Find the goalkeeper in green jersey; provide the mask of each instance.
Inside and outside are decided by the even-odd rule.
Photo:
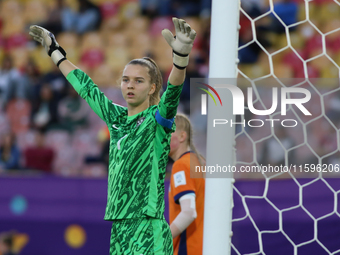
[[[156,254],[169,255],[173,254],[172,239],[170,229],[164,218],[164,184],[165,170],[170,147],[171,134],[175,129],[174,121],[185,76],[185,69],[189,60],[188,56],[192,48],[196,33],[184,20],[173,18],[176,34],[175,38],[168,29],[163,29],[162,34],[173,50],[173,67],[169,77],[167,88],[160,99],[160,90],[162,86],[162,78],[159,68],[151,58],[134,59],[125,66],[121,80],[121,89],[123,96],[127,103],[127,108],[115,104],[104,95],[87,75],[66,59],[66,53],[56,40],[53,34],[41,27],[35,25],[30,27],[30,35],[44,46],[47,52],[57,66],[79,94],[108,126],[110,133],[110,145],[107,204],[105,214],[105,220],[113,221],[110,244],[110,254],[139,255],[147,255]]]

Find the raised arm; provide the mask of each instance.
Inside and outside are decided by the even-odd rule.
[[[163,94],[160,102],[158,105],[158,112],[160,113],[160,117],[156,112],[156,120],[162,125],[168,128],[167,131],[173,130],[173,126],[174,118],[176,115],[179,102],[180,96],[185,78],[186,68],[188,64],[189,60],[189,54],[193,46],[193,43],[196,36],[196,32],[183,20],[175,18],[173,18],[173,22],[175,27],[176,37],[167,29],[162,30],[162,35],[173,50],[173,67],[168,80],[168,85],[166,90]]]
[[[185,77],[186,67],[189,62],[189,54],[191,51],[196,35],[196,30],[191,29],[190,25],[185,22],[185,21],[181,19],[173,18],[173,22],[175,27],[176,36],[173,35],[168,29],[164,29],[162,32],[163,37],[165,38],[167,42],[173,50],[173,63],[174,65],[170,74],[169,78],[169,82],[173,85],[179,85],[183,84]]]
[[[125,109],[118,105],[112,103],[112,101],[107,99],[107,97],[101,92],[96,84],[83,72],[68,60],[66,58],[66,53],[64,49],[58,44],[53,34],[47,30],[39,26],[34,25],[30,27],[30,34],[33,38],[35,40],[41,43],[45,47],[46,51],[51,58],[53,62],[57,65],[63,74],[82,98],[86,100],[87,102],[97,115],[107,123],[110,121],[110,116],[114,116],[118,114]]]

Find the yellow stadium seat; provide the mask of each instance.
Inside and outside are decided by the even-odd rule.
[[[123,26],[123,22],[118,15],[114,15],[116,16],[112,16],[102,21],[101,27],[100,28],[100,32],[102,36],[102,38],[106,39],[106,35],[110,34],[112,32],[120,30]]]
[[[120,47],[126,47],[128,44],[128,39],[126,35],[124,33],[120,32],[111,32],[111,33],[107,35],[106,44],[107,47],[113,47],[111,48]]]
[[[291,44],[294,49],[303,49],[304,45],[305,45],[305,41],[301,34],[301,33],[294,32],[290,32],[290,40]]]
[[[114,72],[119,72],[123,70],[125,66],[131,59],[130,55],[127,49],[125,48],[120,48],[114,47],[116,48],[108,47],[105,50],[106,63],[107,63]]]
[[[54,64],[51,59],[46,52],[46,50],[42,47],[37,47],[37,48],[30,52],[30,56],[36,64],[38,67],[41,73],[46,73],[52,70]]]
[[[63,32],[58,35],[56,39],[57,39],[58,43],[62,46],[67,53],[67,57],[72,63],[77,64],[78,64],[79,60],[79,48],[78,46],[80,42],[79,36],[77,34],[70,32]]]
[[[173,62],[172,55],[172,51],[170,50],[166,51],[159,51],[154,53],[154,59],[156,62],[161,71],[166,72],[170,71],[171,67],[172,69]]]
[[[282,64],[275,64],[274,67],[274,74],[279,78],[293,78],[294,74],[292,67],[289,66],[285,64],[281,63]]]
[[[140,16],[136,16],[129,20],[126,25],[126,30],[131,31],[131,33],[136,33],[134,32],[142,33],[146,32],[148,29],[150,23],[148,18]]]
[[[298,21],[301,21],[306,19],[306,12],[305,3],[300,3],[298,7],[298,13],[297,18],[298,16]],[[309,13],[311,13],[311,9],[313,9],[312,7],[309,11]]]
[[[340,14],[340,9],[339,5],[333,2],[329,2],[331,3],[326,3],[319,6],[319,10],[316,16],[321,20],[324,22],[326,22],[334,20],[339,18]]]
[[[152,47],[151,46],[151,39],[149,35],[145,34],[141,34],[139,35],[138,36],[138,40],[133,40],[131,41],[132,43],[129,49],[129,50],[131,53],[132,58],[139,58],[144,56],[148,53],[151,52]]]
[[[46,20],[48,14],[46,6],[42,1],[38,0],[30,0],[25,4],[24,13],[23,13],[25,21],[28,24],[35,24],[40,23]]]
[[[138,2],[127,2],[123,4],[122,5],[120,9],[119,7],[119,12],[118,14],[122,20],[129,20],[133,18],[134,17],[138,16],[140,12],[140,7]]]
[[[5,24],[8,19],[13,19],[13,17],[20,17],[22,14],[22,8],[20,4],[17,0],[4,0],[0,1],[0,15],[2,20],[6,22],[4,22]]]
[[[272,46],[277,50],[281,49],[287,46],[288,45],[287,38],[286,34],[281,34],[283,35],[279,35],[277,38],[277,42],[276,40],[275,45]]]
[[[27,48],[25,47],[19,47],[21,48],[16,48],[10,51],[10,55],[12,58],[14,67],[20,69],[25,67],[28,61],[29,56],[29,52]]]
[[[65,47],[70,48],[74,48],[79,46],[79,38],[77,34],[70,32],[63,32],[58,35],[57,38],[56,38],[59,44],[62,45],[63,49]]]
[[[335,30],[339,28],[340,26],[340,20],[338,19],[335,19],[331,20],[324,25],[322,31],[323,29],[323,32],[327,33]],[[337,31],[337,32],[329,34],[327,37],[334,37],[339,36],[339,31]]]
[[[333,58],[337,65],[340,66],[340,52],[339,52],[334,56],[333,57]]]
[[[82,53],[90,49],[102,49],[103,47],[103,42],[99,33],[97,32],[90,32],[85,34],[84,34],[81,40],[80,52]]]
[[[329,62],[329,64],[320,69],[320,78],[338,78],[339,76],[339,68],[334,65],[333,63]]]
[[[79,7],[79,5],[78,0],[65,0],[63,1],[65,5],[65,6],[70,8],[75,11],[77,11]]]
[[[2,30],[2,36],[6,38],[11,36],[12,35],[25,32],[24,31],[25,23],[23,17],[21,16],[14,16],[6,20],[6,22],[4,22]]]
[[[108,64],[102,64],[95,69],[91,77],[92,79],[98,86],[103,87],[109,87],[114,85],[112,84],[116,84],[116,81],[114,79],[114,73],[111,68]]]

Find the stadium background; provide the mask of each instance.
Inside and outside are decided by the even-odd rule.
[[[209,69],[210,0],[185,0],[179,1],[161,0],[95,0],[90,2],[74,0],[2,0],[0,4],[0,174],[0,232],[15,230],[15,246],[23,254],[107,254],[111,224],[102,220],[105,209],[108,139],[106,126],[77,95],[48,57],[43,48],[28,37],[28,27],[32,24],[41,25],[55,33],[58,42],[66,50],[68,59],[87,73],[107,96],[118,104],[125,105],[117,81],[126,63],[131,59],[146,56],[154,58],[163,72],[164,86],[172,64],[171,50],[161,35],[162,28],[173,28],[171,16],[183,17],[198,33],[190,59],[185,88],[189,88],[190,78],[207,77]],[[283,28],[271,14],[256,22],[257,41],[272,52],[283,47],[288,43]],[[269,73],[268,56],[254,43],[239,52],[239,69],[251,79]],[[293,46],[306,59],[319,54],[321,50],[321,35],[307,23],[290,30]],[[319,0],[311,3],[310,18],[324,33],[340,26],[338,18],[340,14],[339,7],[333,1]],[[304,78],[302,63],[292,52],[288,50],[274,56],[273,60],[275,76],[287,78]],[[277,11],[287,26],[305,18],[304,1],[276,1]],[[310,61],[308,68],[309,77],[328,78],[338,78],[338,70],[329,60]],[[241,1],[243,8],[252,19],[265,12],[269,6],[268,0]],[[327,150],[334,150],[334,142],[327,131],[319,133],[317,122],[309,135],[316,137],[315,146]],[[327,53],[340,65],[340,32],[326,36]],[[241,46],[252,40],[251,24],[248,18],[241,14],[240,19],[241,27],[239,41]],[[184,89],[178,111],[189,114],[189,89]],[[328,113],[333,116],[337,115],[338,98],[334,97]],[[205,156],[205,139],[197,141],[198,148]],[[240,141],[237,148],[244,151],[243,156],[247,156],[247,144]],[[247,187],[256,191],[261,190],[261,184],[255,182]],[[196,130],[196,137],[205,137],[206,129]],[[41,163],[41,154],[47,160]],[[195,128],[195,116],[192,116],[193,125]],[[245,232],[248,226],[241,226]]]

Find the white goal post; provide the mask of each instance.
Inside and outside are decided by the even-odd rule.
[[[254,91],[253,102],[258,109],[269,109],[272,101],[271,94],[259,86],[271,79],[276,80],[275,87],[280,89],[290,87],[305,88],[311,91],[311,99],[305,107],[312,112],[312,116],[302,116],[298,110],[292,106],[288,107],[287,118],[294,119],[298,125],[297,129],[289,128],[284,132],[277,126],[272,126],[259,131],[241,125],[236,129],[224,129],[224,133],[213,129],[211,124],[217,111],[222,110],[226,119],[234,120],[231,101],[219,108],[214,107],[214,102],[208,98],[207,131],[207,166],[215,164],[237,166],[261,167],[266,160],[272,162],[276,160],[287,167],[291,166],[296,172],[260,173],[260,181],[251,182],[261,191],[251,193],[251,188],[237,179],[248,176],[238,173],[232,178],[221,178],[217,175],[211,174],[206,178],[203,255],[225,255],[236,254],[241,255],[283,254],[287,255],[340,254],[340,179],[336,180],[340,175],[340,88],[339,84],[340,62],[340,24],[338,19],[340,12],[340,2],[336,0],[319,1],[279,1],[273,0],[253,1],[243,0],[248,3],[267,3],[267,9],[255,17],[251,17],[240,5],[239,0],[212,0],[209,78],[243,78]],[[257,26],[271,16],[283,29],[269,39],[276,43],[272,48],[261,43],[257,34]],[[298,16],[292,24],[287,25],[274,10],[275,5],[281,2],[298,4]],[[238,53],[253,44],[260,50],[259,63],[245,66],[238,63]],[[238,38],[240,13],[247,18],[251,26],[249,40],[239,47]],[[282,119],[282,113],[278,111],[266,117],[272,119]],[[299,83],[284,78],[302,78]],[[327,174],[320,171],[325,164],[327,168]],[[228,95],[219,90],[222,100]],[[310,78],[334,78],[319,81]],[[311,47],[310,53],[299,53]],[[252,231],[240,234],[240,229]],[[322,17],[326,20],[317,20],[316,16]],[[296,234],[295,230],[302,231],[301,235]],[[241,116],[241,122],[246,120],[245,116]],[[280,199],[286,202],[279,204]],[[291,100],[297,97],[289,96]],[[264,153],[267,159],[262,159]],[[237,209],[242,207],[242,213]],[[318,74],[317,67],[321,70]]]
[[[236,78],[237,70],[238,29],[239,27],[239,0],[212,0],[211,28],[210,47],[210,55],[209,78]],[[230,241],[231,233],[233,181],[233,178],[215,178],[212,174],[210,178],[206,178],[205,195],[204,227],[203,255],[229,255],[231,250]],[[228,129],[228,132],[217,132],[213,130],[211,125],[207,126],[207,165],[218,162],[221,165],[234,165],[234,140],[235,134],[233,129]],[[211,123],[214,116],[217,112],[213,106],[213,102],[209,97],[208,104],[208,123]],[[218,109],[218,111],[225,111],[225,114],[228,119],[233,119],[232,108],[227,105]],[[223,92],[220,92],[221,97],[223,98]]]

